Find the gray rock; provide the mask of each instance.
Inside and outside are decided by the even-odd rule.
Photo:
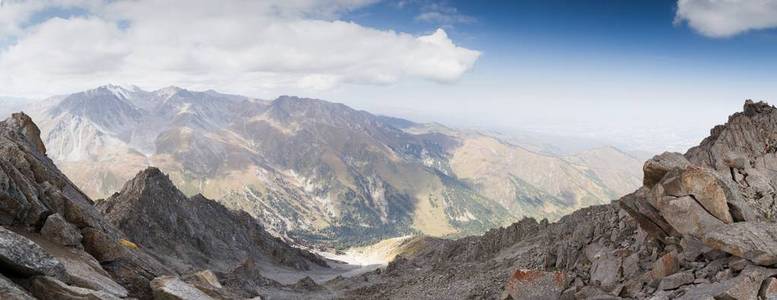
[[[682,154],[673,152],[665,152],[645,162],[643,169],[643,184],[648,187],[651,187],[660,181],[666,173],[675,168],[684,168],[690,164],[686,158]]]
[[[149,245],[148,249],[167,265],[182,273],[206,269],[217,271],[227,271],[250,257],[258,261],[264,261],[303,270],[318,266],[326,267],[326,263],[315,254],[290,246],[283,241],[269,234],[254,218],[242,211],[231,211],[219,203],[199,195],[187,197],[172,183],[169,177],[156,168],[149,168],[140,172],[131,181],[127,182],[122,190],[104,201],[100,201],[97,205],[109,220],[127,234],[130,240],[142,246]],[[88,249],[95,249],[98,260],[104,261],[121,254],[121,248],[99,236],[100,231],[95,234],[84,232],[84,246]]]
[[[676,273],[661,279],[660,283],[658,287],[661,290],[670,290],[677,289],[678,287],[692,283],[695,279],[694,275],[689,272],[679,272],[681,273]]]
[[[608,249],[604,249],[595,255],[592,261],[593,261],[590,272],[590,277],[591,283],[596,284],[607,290],[612,289],[621,277],[621,271],[622,259],[613,255]]]
[[[663,217],[675,230],[681,234],[697,237],[703,237],[705,233],[712,231],[716,228],[725,224],[707,212],[695,199],[690,196],[685,196],[677,198],[670,196],[665,196],[661,199],[662,203],[660,210]]]
[[[187,300],[200,299],[205,300],[214,299],[204,292],[186,283],[176,276],[163,276],[152,280],[150,284],[153,291],[154,299],[159,300]]]
[[[61,281],[51,277],[45,276],[37,276],[32,279],[31,288],[32,293],[36,298],[43,299],[74,300],[119,300],[120,298],[109,293],[67,285]]]
[[[27,238],[11,231],[3,227],[0,227],[0,266],[13,272],[27,276],[40,275],[46,275],[58,278],[62,278],[64,274],[64,268],[62,264],[34,242]]]
[[[770,277],[763,282],[761,290],[759,291],[759,295],[761,299],[768,300],[777,300],[777,278]]]
[[[36,300],[31,295],[15,283],[4,276],[0,275],[0,299],[7,300]]]
[[[713,231],[706,232],[704,239],[704,243],[714,249],[718,249],[739,257],[745,258],[759,265],[768,266],[777,263],[777,224],[773,223],[763,223],[741,222],[720,227]]]
[[[654,262],[652,270],[652,275],[654,279],[660,279],[673,274],[679,271],[679,262],[676,254],[672,252],[669,252],[658,259]]]
[[[46,220],[41,230],[41,234],[49,239],[66,246],[77,246],[81,244],[82,235],[77,227],[69,223],[59,214],[51,214]]]

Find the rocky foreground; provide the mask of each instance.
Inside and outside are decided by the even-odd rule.
[[[742,112],[732,115],[727,123],[711,130],[711,136],[685,154],[664,152],[644,164],[644,185],[636,191],[610,204],[581,209],[552,224],[525,219],[506,228],[493,230],[481,237],[472,237],[453,241],[421,238],[408,245],[405,255],[396,259],[387,268],[352,279],[342,279],[327,283],[330,288],[343,291],[344,298],[409,299],[677,299],[777,299],[777,189],[777,109],[765,103],[747,101]]]
[[[664,152],[644,164],[644,184],[639,190],[609,204],[583,208],[554,223],[527,218],[508,227],[491,230],[483,236],[449,240],[421,237],[405,241],[400,255],[385,268],[350,278],[339,277],[321,284],[306,278],[293,285],[283,285],[265,277],[263,266],[270,265],[300,270],[325,267],[326,263],[312,254],[291,247],[269,236],[254,220],[200,196],[186,198],[156,169],[148,169],[126,184],[124,190],[95,205],[50,162],[36,126],[24,114],[17,114],[0,125],[0,299],[118,299],[130,297],[145,299],[239,299],[257,297],[272,299],[763,299],[777,299],[777,107],[747,101],[742,112],[732,115],[726,124],[713,128],[711,136],[685,154]]]
[[[97,205],[62,174],[47,156],[38,128],[28,116],[20,113],[0,123],[0,252],[0,299],[241,299],[259,297],[259,287],[277,291],[296,290],[296,284],[288,287],[262,276],[259,268],[268,266],[297,271],[326,267],[326,263],[316,255],[294,248],[271,236],[247,214],[230,211],[215,202],[200,196],[186,198],[156,169],[146,170],[125,185],[125,189]],[[300,284],[305,285],[310,280],[302,280]]]

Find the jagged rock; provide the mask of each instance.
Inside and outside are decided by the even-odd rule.
[[[763,223],[741,222],[720,227],[713,231],[706,232],[704,239],[705,244],[715,249],[721,250],[739,257],[745,258],[759,265],[768,266],[777,263],[777,224],[773,223]]]
[[[125,247],[118,242],[118,240],[112,238],[101,231],[94,228],[87,227],[81,230],[83,236],[82,243],[86,251],[93,255],[96,259],[102,263],[116,260],[127,255]]]
[[[754,266],[750,266],[744,270],[736,277],[715,283],[697,285],[687,290],[685,294],[677,299],[685,299],[689,300],[694,299],[708,298],[721,299],[757,299],[760,288],[762,283],[766,278],[775,274],[777,270]]]
[[[660,279],[673,274],[679,271],[679,262],[677,256],[674,252],[670,252],[658,258],[653,265],[652,272],[653,278]]]
[[[208,270],[204,270],[196,273],[185,276],[184,279],[187,283],[197,283],[210,286],[219,289],[223,288],[216,275],[212,271]]]
[[[64,268],[62,264],[34,242],[27,238],[11,231],[3,227],[0,227],[0,265],[5,269],[15,273],[27,276],[40,275],[46,275],[58,278],[64,277]]]
[[[643,169],[643,184],[647,187],[651,187],[660,181],[664,176],[668,172],[675,168],[685,168],[690,164],[686,158],[682,154],[673,152],[665,152],[645,162]]]
[[[109,293],[83,288],[68,285],[55,278],[44,276],[37,276],[32,279],[31,288],[32,293],[36,298],[41,299],[82,300],[88,299],[91,300],[117,300],[122,299]]]
[[[151,281],[150,285],[153,292],[153,296],[155,300],[187,300],[200,299],[205,300],[214,299],[204,292],[186,283],[176,276],[162,276]]]
[[[128,291],[122,286],[113,280],[96,259],[81,249],[64,246],[59,242],[46,239],[46,236],[29,233],[26,236],[37,244],[56,259],[61,262],[65,270],[64,275],[61,280],[67,284],[89,289],[107,292],[120,297],[128,297]]]
[[[309,291],[314,291],[324,289],[320,285],[316,283],[313,279],[308,276],[306,276],[294,284],[293,287],[294,288],[298,290]]]
[[[540,299],[555,299],[559,298],[564,288],[566,276],[563,272],[548,272],[536,270],[516,270],[509,279],[506,285],[506,289],[513,299],[517,300]]]
[[[661,290],[672,290],[684,285],[692,283],[695,279],[694,275],[689,272],[679,272],[681,273],[676,273],[661,279],[660,283],[658,287]]]
[[[590,272],[590,277],[591,283],[597,284],[605,289],[612,289],[622,275],[621,272],[622,258],[617,257],[607,250],[603,250],[596,254],[592,261],[592,264]]]
[[[765,280],[760,291],[759,290],[759,295],[761,299],[768,300],[777,300],[777,278],[771,277]]]
[[[317,266],[326,266],[325,262],[316,255],[290,246],[281,240],[270,235],[255,219],[243,212],[231,211],[218,203],[199,195],[188,198],[170,181],[169,177],[156,168],[149,168],[138,173],[134,179],[126,183],[122,191],[97,204],[98,208],[103,211],[106,217],[128,235],[129,239],[152,252],[167,265],[182,273],[205,269],[220,271],[227,271],[250,257],[258,261],[265,261],[304,270]],[[99,246],[96,257],[109,260],[113,256],[120,255],[122,249],[101,239],[98,231],[96,236],[84,232],[84,241],[88,249]],[[86,240],[90,240],[88,247]]]
[[[697,237],[702,237],[706,233],[725,224],[710,214],[691,196],[685,196],[677,198],[669,196],[665,196],[661,199],[662,203],[660,210],[663,217],[675,230],[681,234],[685,234]]]
[[[1,275],[0,276],[0,299],[9,300],[36,300],[31,295],[15,283],[9,279]]]
[[[730,187],[714,173],[710,171],[700,168],[690,167],[684,170],[680,176],[682,184],[685,193],[682,195],[689,195],[697,201],[709,213],[724,223],[729,224],[733,222],[729,209],[727,199],[736,197],[734,190]]]
[[[41,132],[37,125],[35,124],[29,116],[23,113],[13,113],[10,119],[5,122],[11,127],[16,128],[33,147],[32,148],[40,154],[45,155],[46,153],[46,148],[43,142],[40,137]]]
[[[46,220],[40,232],[46,237],[65,246],[77,246],[81,244],[82,235],[77,227],[69,223],[59,214],[51,214]]]

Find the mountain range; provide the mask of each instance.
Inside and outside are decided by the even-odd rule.
[[[327,101],[286,96],[270,101],[209,91],[198,92],[175,87],[146,91],[139,88],[109,85],[82,92],[45,99],[25,108],[41,128],[43,140],[50,150],[48,155],[84,192],[94,198],[106,198],[119,191],[127,180],[149,166],[159,167],[186,196],[201,195],[216,200],[228,208],[246,211],[276,235],[312,243],[355,244],[414,233],[436,236],[460,236],[481,233],[527,216],[554,220],[578,208],[610,202],[641,184],[641,162],[631,155],[610,147],[602,147],[564,156],[535,152],[483,133],[377,115]]]

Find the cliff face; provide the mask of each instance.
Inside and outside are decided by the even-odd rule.
[[[765,103],[746,101],[743,112],[732,115],[726,124],[715,127],[708,138],[685,154],[663,153],[644,163],[644,186],[611,204],[584,208],[564,217],[557,224],[526,219],[505,228],[493,230],[483,236],[451,241],[420,238],[383,272],[374,272],[352,281],[332,282],[331,286],[344,289],[347,296],[354,299],[376,295],[387,298],[406,298],[433,299],[441,295],[456,298],[546,299],[615,299],[619,298],[658,299],[772,299],[777,293],[777,223],[775,217],[775,200],[777,181],[777,109]]]

